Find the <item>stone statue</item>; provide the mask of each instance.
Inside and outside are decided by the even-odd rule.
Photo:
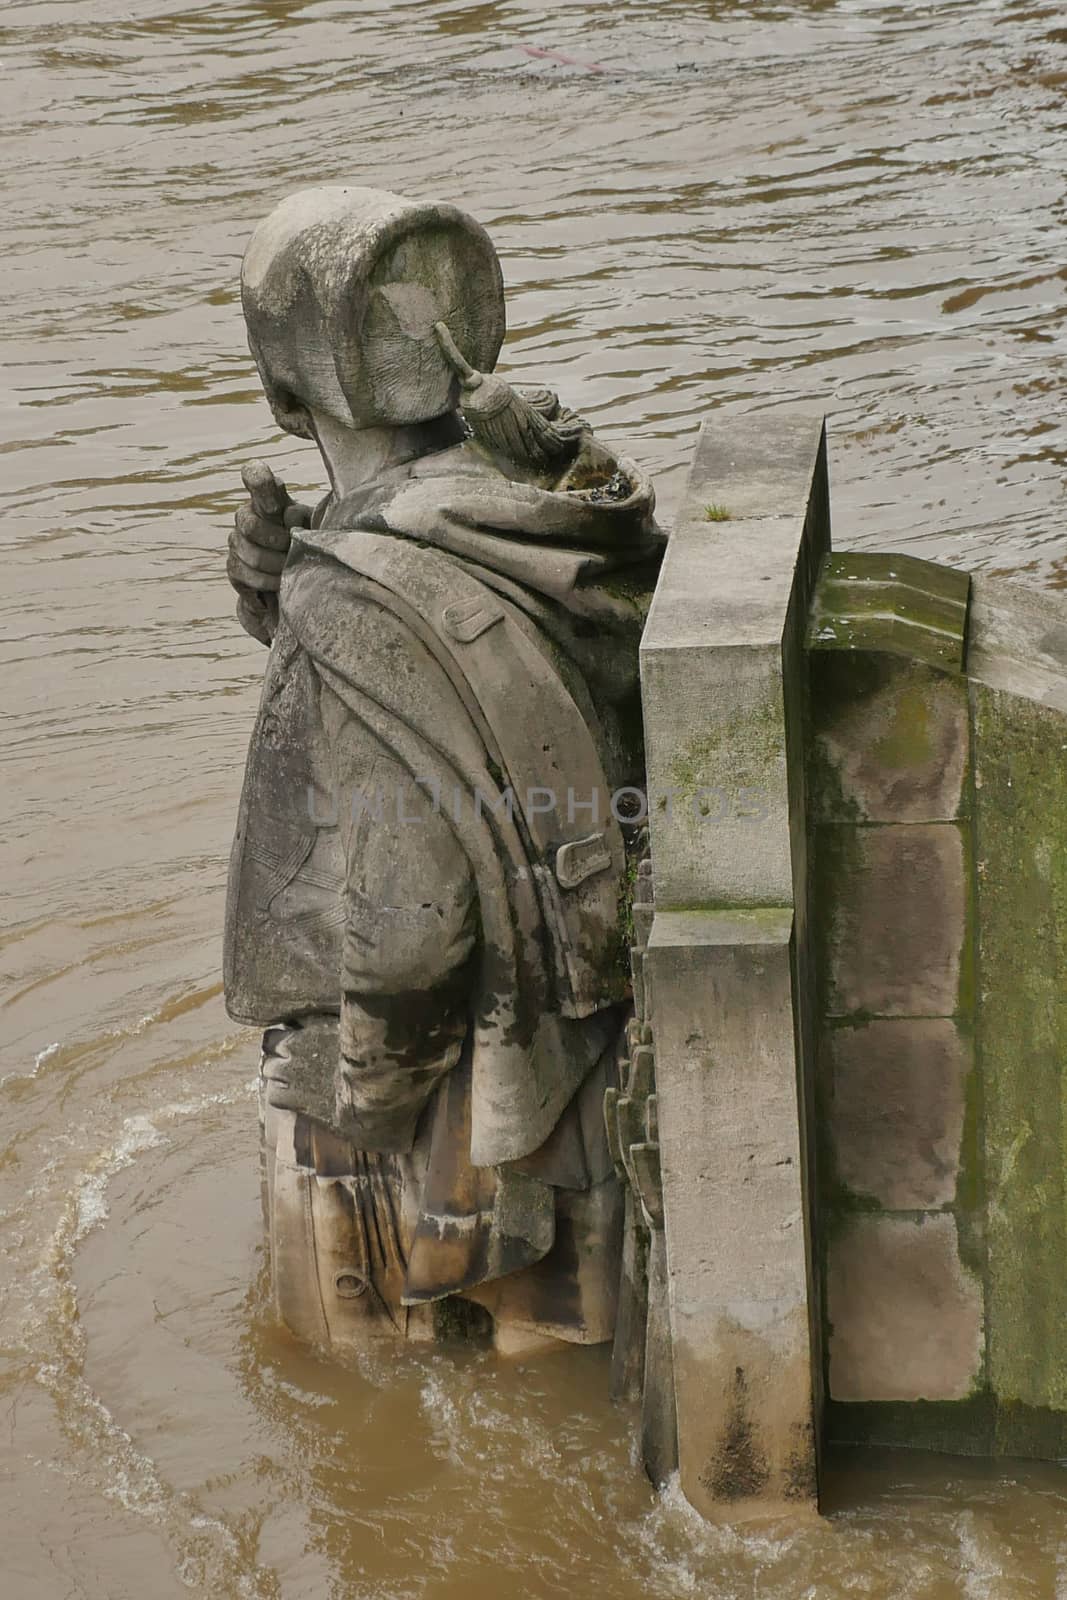
[[[319,445],[331,490],[314,510],[294,503],[263,463],[248,468],[228,561],[243,627],[270,648],[230,866],[224,979],[230,1015],[265,1028],[261,1081],[266,1206],[277,1307],[295,1333],[331,1347],[491,1326],[499,1349],[611,1338],[618,1282],[620,1191],[601,1116],[629,1019],[627,910],[644,782],[637,649],[663,549],[650,484],[546,389],[514,389],[492,373],[506,328],[500,263],[485,230],[457,209],[351,186],[293,194],[256,229],[243,260],[242,293],[250,345],[279,426]]]

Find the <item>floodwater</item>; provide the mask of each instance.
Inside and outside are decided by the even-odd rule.
[[[608,1405],[603,1352],[576,1352],[509,1368],[484,1355],[404,1350],[340,1370],[296,1348],[273,1323],[265,1296],[258,1202],[253,1036],[225,1019],[219,981],[224,863],[263,655],[235,624],[222,559],[243,461],[265,455],[298,490],[322,480],[310,447],[276,435],[244,344],[237,292],[239,256],[252,225],[285,192],[314,181],[359,181],[466,204],[499,242],[511,297],[506,367],[547,381],[656,473],[668,520],[699,418],[717,408],[829,411],[838,544],[900,549],[1067,586],[1063,407],[1067,135],[1067,19],[1060,5],[990,0],[496,0],[8,0],[0,21],[7,359],[3,396],[3,983],[0,1013],[0,1589],[14,1600],[180,1596],[496,1600],[497,1596],[742,1600],[1067,1596],[1067,1477],[1059,1468],[845,1457],[834,1474],[833,1515],[816,1525],[718,1533],[695,1524],[677,1495],[654,1497],[631,1461],[630,1418]]]

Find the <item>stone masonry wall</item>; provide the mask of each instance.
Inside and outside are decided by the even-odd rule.
[[[982,1229],[974,1192],[975,1134],[973,809],[967,684],[962,677],[887,653],[833,651],[812,654],[811,808],[820,942],[818,1083],[821,1239],[825,1262],[829,1397],[836,1402],[960,1401],[984,1384]]]
[[[899,625],[889,649],[814,649],[809,658],[812,716],[808,766],[816,928],[819,932],[817,1086],[820,1176],[816,1233],[824,1269],[829,1431],[831,1437],[982,1453],[1060,1457],[1067,1446],[1067,948],[1067,609],[1059,599],[976,576],[957,663],[903,654]],[[851,637],[855,645],[879,632],[869,617]]]

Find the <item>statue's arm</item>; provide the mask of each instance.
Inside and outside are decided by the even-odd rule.
[[[308,526],[313,508],[292,500],[283,483],[276,479],[269,465],[257,461],[243,468],[242,477],[250,498],[238,508],[228,546],[227,575],[238,596],[237,615],[244,630],[263,644],[270,645],[278,624],[277,594],[294,527]]]
[[[439,1081],[458,1061],[468,1029],[470,970],[479,930],[475,885],[470,866],[446,818],[424,786],[417,785],[403,767],[383,752],[368,771],[366,736],[330,690],[323,689],[323,714],[335,755],[341,829],[346,857],[341,984],[338,1113],[346,1134],[363,1149],[409,1150],[418,1118]]]

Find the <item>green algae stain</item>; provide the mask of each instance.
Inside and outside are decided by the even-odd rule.
[[[928,693],[929,681],[913,680],[898,692],[887,726],[873,746],[873,755],[885,768],[911,770],[928,765],[934,754]]]
[[[780,786],[785,763],[784,715],[780,683],[766,685],[762,694],[749,705],[734,712],[715,727],[693,740],[673,757],[668,770],[671,784],[677,796],[690,801],[704,789],[722,789],[731,803],[737,802],[741,788],[757,789],[764,785]]]
[[[990,1379],[1000,1401],[1067,1410],[1067,1048],[1067,810],[1063,799],[1067,786],[1067,722],[1060,714],[996,691],[976,687],[978,863],[982,990],[979,1026],[984,1090],[988,1203]]]

